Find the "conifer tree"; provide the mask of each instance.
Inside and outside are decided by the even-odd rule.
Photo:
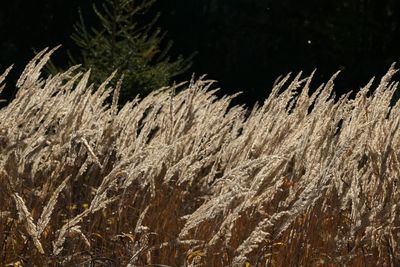
[[[148,11],[156,0],[144,0],[139,2],[134,0],[104,0],[100,8],[93,4],[93,8],[100,22],[100,26],[96,28],[92,27],[89,30],[80,12],[80,20],[75,26],[75,32],[71,37],[79,47],[81,52],[77,58],[70,55],[71,64],[81,63],[85,69],[92,69],[92,76],[93,82],[98,83],[102,82],[115,70],[124,75],[121,93],[121,99],[126,101],[138,95],[143,97],[153,90],[168,85],[172,78],[187,71],[190,67],[194,54],[185,59],[181,56],[172,61],[168,55],[173,41],[165,42],[165,34],[160,29],[155,27],[159,14],[149,20]]]

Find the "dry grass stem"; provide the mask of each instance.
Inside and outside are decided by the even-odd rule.
[[[393,65],[379,83],[371,81],[353,96],[349,94],[334,97],[334,83],[337,73],[325,84],[313,89],[311,83],[314,73],[307,77],[301,73],[293,78],[288,75],[277,80],[269,97],[262,103],[249,110],[243,106],[231,106],[232,96],[217,99],[212,81],[202,78],[155,91],[143,99],[135,99],[122,106],[118,106],[121,81],[112,89],[109,84],[115,73],[97,89],[89,84],[90,72],[81,73],[78,66],[45,79],[41,71],[55,49],[42,51],[27,66],[17,83],[19,89],[15,99],[0,111],[0,265],[19,262],[24,266],[89,266],[96,263],[109,266],[142,266],[155,264],[169,266],[400,266],[400,181],[400,103],[390,104],[399,83],[392,81],[397,71]],[[0,78],[1,85],[10,68]]]

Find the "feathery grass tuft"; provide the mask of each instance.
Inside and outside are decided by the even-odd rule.
[[[88,82],[90,73],[81,73],[77,67],[47,78],[41,77],[41,70],[54,50],[45,50],[37,55],[27,66],[17,84],[19,90],[15,99],[6,107],[0,110],[0,266],[18,262],[24,266],[60,265],[64,266],[100,264],[114,266],[140,266],[155,264],[174,266],[367,266],[398,266],[400,262],[400,192],[399,188],[400,166],[400,103],[389,106],[398,83],[391,81],[396,69],[392,66],[374,91],[371,82],[359,91],[353,100],[346,94],[336,101],[333,95],[335,75],[310,95],[310,83],[313,75],[304,78],[302,73],[291,79],[289,75],[276,82],[271,94],[262,105],[249,110],[241,106],[229,107],[233,96],[218,99],[211,90],[213,82],[203,78],[153,92],[144,99],[137,99],[117,108],[120,83],[115,90],[107,85],[111,77],[95,90]],[[112,105],[105,102],[112,95]]]

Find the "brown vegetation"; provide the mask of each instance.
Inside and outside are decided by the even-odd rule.
[[[140,100],[131,101],[118,110],[118,89],[108,88],[107,81],[96,90],[87,85],[89,73],[81,73],[75,68],[45,79],[41,78],[41,69],[52,53],[44,51],[28,64],[17,85],[19,90],[15,99],[0,112],[0,265],[17,264],[24,266],[155,266],[159,265],[176,266],[400,266],[400,193],[399,189],[400,165],[400,106],[388,107],[397,84],[390,80],[395,72],[392,67],[369,97],[371,82],[357,93],[355,100],[343,95],[336,101],[331,96],[334,77],[309,96],[309,86],[312,76],[304,78],[299,75],[290,81],[288,76],[278,82],[264,104],[250,110],[237,106],[229,108],[231,97],[217,99],[210,87],[213,82],[202,79],[172,88],[161,89]],[[105,102],[112,92],[112,105]]]

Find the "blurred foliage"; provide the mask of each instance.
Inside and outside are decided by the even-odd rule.
[[[199,73],[205,72],[221,82],[222,89],[245,90],[244,100],[249,103],[266,96],[273,82],[279,75],[302,70],[308,73],[317,68],[315,82],[323,82],[339,69],[343,71],[337,81],[336,89],[343,92],[352,89],[356,90],[365,84],[375,74],[382,75],[394,61],[398,61],[400,56],[399,44],[400,22],[400,2],[392,0],[329,0],[323,1],[311,0],[299,1],[283,0],[279,1],[267,0],[209,0],[199,1],[172,0],[158,2],[159,9],[163,11],[162,24],[169,29],[172,38],[189,51],[194,49],[200,52],[193,68]],[[181,27],[181,21],[186,21],[185,28]]]

